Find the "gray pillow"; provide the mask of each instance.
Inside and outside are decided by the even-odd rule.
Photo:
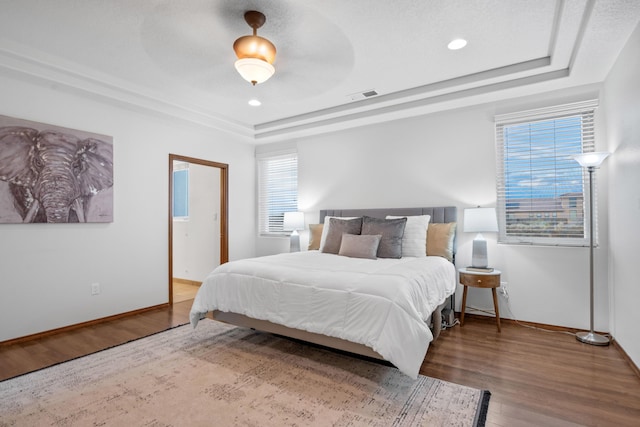
[[[338,254],[343,256],[359,258],[376,259],[377,252],[382,235],[354,235],[344,233],[342,237],[341,245]]]
[[[363,219],[361,234],[366,235],[380,235],[382,236],[377,253],[378,258],[402,258],[402,241],[407,220],[407,218],[389,219],[381,219],[364,216]]]
[[[340,247],[343,234],[351,234],[360,235],[362,224],[362,218],[349,219],[349,220],[334,218],[330,218],[330,224],[329,229],[322,251],[324,253],[338,254]]]

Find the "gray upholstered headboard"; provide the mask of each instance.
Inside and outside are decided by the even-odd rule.
[[[388,215],[403,216],[430,215],[432,223],[440,223],[457,222],[457,207],[451,206],[445,207],[391,208],[361,209],[334,209],[320,210],[320,215],[319,222],[323,224],[325,216],[334,216],[347,217],[354,216],[356,217],[364,215],[377,218],[384,218]]]
[[[356,209],[332,209],[320,210],[319,222],[323,224],[325,216],[351,217],[368,216],[378,218],[384,218],[388,215],[401,216],[431,215],[430,223],[442,223],[457,222],[457,207],[453,206],[447,206],[445,207],[429,207],[395,208]],[[454,239],[454,255],[456,250],[455,237]]]

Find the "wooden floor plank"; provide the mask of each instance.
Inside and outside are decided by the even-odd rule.
[[[574,336],[558,333],[549,333],[523,327],[513,322],[503,321],[501,334],[497,332],[494,319],[471,315],[465,318],[465,327],[456,326],[443,332],[438,340],[431,345],[421,369],[422,374],[452,382],[488,390],[492,393],[487,419],[487,427],[539,426],[562,427],[589,426],[640,426],[640,379],[619,350],[615,346],[599,347],[578,342]],[[192,299],[170,306],[25,342],[0,346],[0,379],[4,379],[139,338],[188,322]]]

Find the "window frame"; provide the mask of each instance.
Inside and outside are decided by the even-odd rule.
[[[588,189],[589,181],[588,172],[572,159],[573,155],[595,151],[595,112],[598,105],[597,99],[587,101],[495,116],[495,128],[497,168],[496,182],[498,222],[499,226],[498,243],[546,246],[584,247],[589,245],[588,208],[588,197],[594,197],[597,202],[597,193],[594,173],[594,195],[589,195]],[[550,172],[553,177],[552,182],[556,187],[567,188],[580,187],[579,196],[570,191],[557,192],[546,204],[559,207],[548,217],[542,214],[538,222],[534,213],[530,212],[527,219],[522,219],[522,223],[534,223],[533,227],[523,228],[524,232],[518,233],[514,226],[525,213],[524,209],[518,213],[517,198],[508,199],[507,193],[515,194],[514,183],[507,183],[510,179],[509,171],[528,172],[526,167],[519,169],[515,167],[510,171],[508,163],[514,161],[508,150],[523,148],[526,152],[527,142],[514,142],[511,146],[505,133],[505,128],[528,125],[530,129],[528,145],[531,156],[529,175],[532,179],[544,172]],[[580,117],[580,147],[573,147],[576,141],[554,129],[558,123],[568,123],[570,119]],[[532,130],[537,125],[549,125],[553,120],[553,137],[535,144],[536,131]],[[567,207],[571,198],[576,199],[581,212],[577,221],[573,215],[575,211],[567,213],[566,220],[562,213],[562,199],[567,198]],[[531,211],[545,204],[543,197],[530,197],[529,202]],[[535,154],[536,148],[550,147],[549,141],[553,142],[553,156]],[[597,203],[594,203],[594,241],[597,242]],[[543,227],[545,223],[551,222],[559,235],[553,235]],[[552,157],[553,166],[532,166]],[[581,229],[581,235],[571,236]],[[526,132],[522,132],[518,137],[526,136]],[[553,211],[554,207],[544,206]],[[575,152],[568,154],[565,150]],[[542,227],[536,228],[536,223]]]

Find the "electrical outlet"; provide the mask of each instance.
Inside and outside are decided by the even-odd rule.
[[[98,283],[92,283],[91,286],[91,295],[99,295],[100,293],[100,284]]]
[[[498,289],[500,294],[507,300],[509,299],[508,286],[507,287],[508,283],[506,282],[501,282],[501,286]]]

